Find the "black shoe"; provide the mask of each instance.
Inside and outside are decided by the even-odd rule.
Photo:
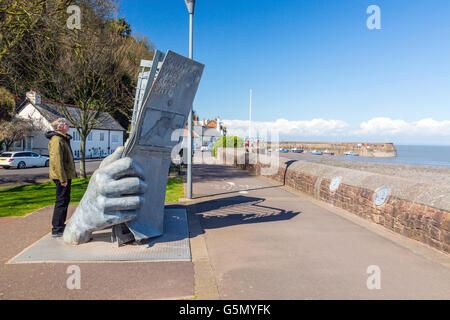
[[[63,236],[63,231],[59,231],[61,232],[52,232],[52,237],[54,238],[58,238]]]

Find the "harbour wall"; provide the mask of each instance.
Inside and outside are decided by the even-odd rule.
[[[316,142],[280,142],[278,147],[285,149],[289,148],[290,149],[295,148],[304,150],[310,152],[314,150],[323,152],[327,151],[332,152],[336,155],[343,156],[347,152],[357,153],[358,155],[366,157],[396,157],[397,154],[396,149],[393,143],[366,143],[360,142],[338,143],[326,142],[328,143]],[[268,143],[268,147],[270,147],[270,143]]]
[[[402,235],[426,244],[446,253],[450,253],[450,188],[448,182],[450,178],[450,169],[440,168],[432,168],[402,165],[372,164],[364,164],[371,167],[370,170],[361,170],[361,164],[356,164],[352,169],[352,163],[346,162],[346,167],[308,161],[298,161],[280,157],[275,161],[268,155],[249,153],[239,149],[226,148],[218,150],[218,156],[225,164],[237,166],[258,176],[264,173],[265,177],[326,202],[336,207],[341,208],[380,225]],[[385,172],[398,172],[394,175]],[[411,175],[415,171],[418,175]],[[441,175],[444,170],[446,175]]]

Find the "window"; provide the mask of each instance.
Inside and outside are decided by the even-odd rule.
[[[100,134],[100,141],[104,141],[104,134],[102,131]]]
[[[22,148],[22,140],[14,142],[14,148],[18,148],[18,149]]]
[[[14,154],[14,157],[24,157],[25,155],[25,153],[18,153]]]
[[[39,155],[35,153],[31,153],[32,157],[39,157]]]
[[[117,143],[118,141],[118,136],[116,135],[112,135],[112,141],[113,143]]]
[[[74,131],[73,134],[73,141],[81,141],[81,138],[78,132],[76,131]]]
[[[87,139],[88,141],[92,141],[93,137],[93,133],[91,131],[88,135]]]
[[[32,150],[33,142],[33,137],[26,137],[25,140],[25,150],[29,150],[30,151]]]
[[[7,158],[11,157],[12,154],[10,153],[2,153],[1,155],[0,153],[0,157],[9,157]]]

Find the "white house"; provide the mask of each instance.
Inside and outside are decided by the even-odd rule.
[[[226,136],[226,128],[221,120],[220,120],[218,116],[216,119],[212,120],[203,120],[201,123],[201,135],[200,133],[198,134],[202,137],[201,138],[200,146],[210,146],[219,138],[223,136]]]
[[[226,136],[226,128],[223,124],[218,117],[213,120],[207,120],[199,121],[196,119],[194,120],[193,133],[193,150],[200,150],[204,147],[211,147],[214,142],[221,137]],[[187,148],[188,136],[188,126],[186,126],[184,131],[183,140],[182,144],[183,148]]]
[[[30,135],[21,141],[14,144],[14,151],[24,150],[36,152],[42,155],[48,155],[48,144],[49,140],[44,135],[46,131],[53,130],[50,124],[55,120],[64,116],[59,112],[57,107],[54,102],[42,101],[40,95],[35,92],[31,91],[27,93],[26,100],[18,107],[17,112],[18,116],[24,118],[33,120],[40,126],[41,130],[32,132]],[[114,152],[116,148],[123,145],[123,136],[125,129],[109,114],[105,112],[99,116],[98,123],[93,129],[86,140],[86,158],[104,157]],[[71,147],[75,158],[80,158],[81,140],[80,136],[74,127],[71,124],[68,133],[72,136],[71,143]],[[72,106],[66,105],[68,112],[76,119],[79,113],[76,106]]]

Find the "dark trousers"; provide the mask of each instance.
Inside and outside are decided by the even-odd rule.
[[[70,200],[71,184],[70,178],[67,182],[67,186],[64,188],[61,184],[59,180],[53,180],[56,185],[56,199],[55,204],[52,221],[52,233],[55,233],[64,231],[66,218],[67,216],[67,212]]]

